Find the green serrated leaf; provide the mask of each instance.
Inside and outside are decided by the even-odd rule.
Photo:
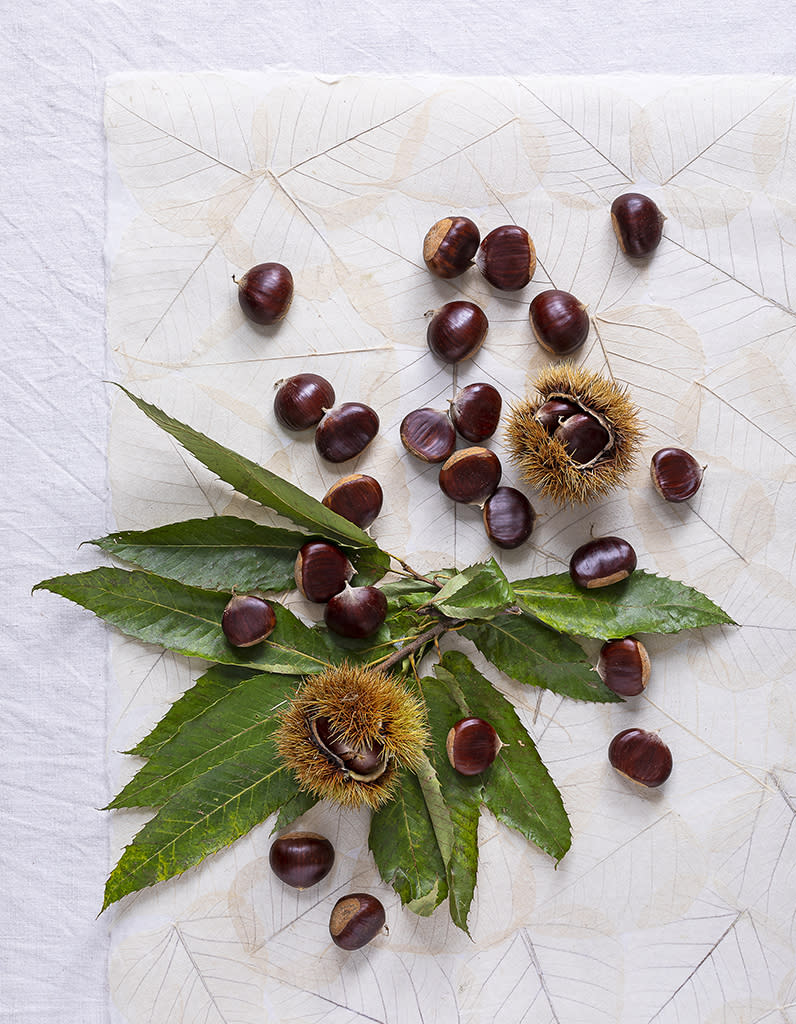
[[[241,493],[291,520],[295,523],[332,541],[363,549],[361,572],[375,573],[382,567],[377,579],[389,569],[390,558],[367,533],[334,512],[296,486],[254,462],[214,441],[198,431],[168,415],[157,407],[145,401],[120,385],[121,389],[149,419],[171,435],[209,469]]]
[[[527,614],[514,615],[502,615],[483,623],[469,623],[460,630],[461,634],[471,640],[481,652],[496,668],[522,683],[541,687],[574,699],[597,702],[618,702],[622,699],[608,689],[587,659],[581,647],[568,637],[555,632]]]
[[[244,752],[236,759],[223,762],[204,775],[191,781],[177,792],[138,833],[123,854],[107,881],[102,910],[126,895],[175,876],[198,864],[207,856],[224,848],[265,820],[294,796],[296,785],[293,775],[282,766],[272,743],[263,743]]]
[[[245,669],[234,666],[215,665],[196,680],[195,684],[187,690],[177,699],[150,733],[126,753],[143,757],[149,757],[176,734],[184,724],[197,718],[239,684],[255,675],[255,670]]]
[[[207,777],[220,764],[229,760],[244,760],[251,748],[269,743],[278,722],[278,711],[295,693],[297,681],[290,677],[268,674],[259,674],[241,682],[212,704],[198,717],[184,723],[177,733],[151,754],[149,760],[108,806],[111,810],[126,807],[160,807],[175,796],[180,789],[196,779]]]
[[[446,869],[437,841],[432,820],[419,781],[413,773],[404,770],[399,777],[395,797],[372,815],[369,837],[369,847],[373,854],[382,879],[393,887],[400,897],[403,904],[415,913],[424,916],[430,914],[447,896]]]
[[[504,611],[506,607],[514,602],[514,595],[511,585],[493,557],[488,562],[471,566],[451,578],[435,596],[431,603],[443,614],[453,619],[481,619],[490,618]]]
[[[447,651],[434,670],[437,678],[448,686],[451,694],[458,694],[461,709],[492,723],[504,745],[491,768],[482,775],[484,782],[484,803],[498,819],[521,833],[557,860],[562,858],[571,845],[571,828],[560,794],[542,761],[531,738],[520,721],[513,707],[472,664],[465,655],[457,651]]]
[[[160,645],[184,655],[203,658],[215,662],[292,675],[302,675],[320,672],[342,654],[330,648],[323,632],[306,626],[290,612],[276,602],[272,603],[276,618],[276,626],[270,637],[262,643],[250,648],[235,648],[227,643],[220,625],[228,595],[185,585],[150,573],[109,568],[100,568],[81,573],[54,578],[40,583],[34,589],[50,590],[89,609],[127,634],[143,641]]]
[[[464,776],[453,770],[446,753],[446,741],[449,730],[467,712],[458,705],[447,688],[434,678],[423,678],[420,683],[427,707],[428,720],[433,742],[431,760],[436,771],[442,796],[447,806],[455,839],[447,863],[450,914],[454,923],[468,934],[467,922],[476,883],[479,853],[477,840],[480,809],[484,794],[482,776]]]
[[[288,801],[281,806],[272,830],[272,834],[287,828],[293,824],[296,820],[319,802],[318,797],[310,793],[298,790]]]
[[[623,637],[638,633],[674,633],[684,629],[721,624],[735,624],[730,616],[699,591],[680,582],[637,569],[628,579],[608,587],[589,590],[578,588],[567,573],[516,581],[512,584],[517,600],[533,615],[553,628],[562,632],[605,640]]]

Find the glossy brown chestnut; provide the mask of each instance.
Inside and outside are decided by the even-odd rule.
[[[325,506],[361,528],[365,529],[373,523],[381,510],[383,502],[383,491],[377,480],[371,476],[364,474],[351,474],[341,478],[332,485],[323,497],[322,502]]]
[[[278,382],[277,389],[274,400],[274,410],[277,420],[286,428],[293,431],[301,431],[317,425],[323,417],[326,411],[334,405],[335,395],[333,387],[325,378],[313,373],[301,373]]]
[[[601,649],[596,670],[606,686],[615,693],[624,697],[640,695],[645,688],[649,679],[651,668],[649,656],[644,645],[634,638],[629,637],[621,639],[608,640]]]
[[[589,328],[589,318],[584,305],[572,294],[562,290],[550,289],[542,292],[535,297],[530,304],[529,317],[534,334],[539,344],[551,354],[561,356],[570,354],[582,346],[588,336]]]
[[[226,606],[222,616],[222,629],[228,642],[237,647],[249,647],[261,642],[269,636],[276,624],[275,614],[270,604],[262,597],[256,594],[233,595]]]
[[[349,402],[344,403],[327,413],[316,429],[315,444],[318,453],[329,462],[340,463],[359,455],[376,436],[379,428],[379,417],[373,409],[363,403]]]
[[[629,728],[617,734],[610,743],[608,753],[609,762],[619,772],[636,783],[652,788],[662,785],[670,776],[673,765],[672,755],[668,746],[657,734],[638,728]]]
[[[354,950],[363,947],[378,935],[385,928],[386,916],[384,907],[376,897],[365,893],[355,893],[344,897],[337,901],[331,913],[329,927],[331,938],[336,945],[345,950]]]
[[[459,720],[450,730],[446,740],[446,750],[448,758],[453,768],[462,775],[472,776],[481,773],[493,763],[502,745],[497,733],[491,724],[479,717],[470,717]]]
[[[297,587],[308,600],[318,603],[324,603],[341,591],[354,574],[354,568],[340,548],[333,544],[323,541],[309,541],[303,545],[297,556],[294,571],[294,576]]]
[[[481,506],[497,489],[502,473],[502,468],[498,456],[492,451],[482,447],[475,446],[454,452],[441,468],[439,478],[439,484],[444,493],[453,501]]]
[[[547,401],[535,412],[534,417],[545,429],[551,435],[562,422],[572,416],[583,411],[577,404],[563,399],[554,398]]]
[[[477,382],[466,386],[458,392],[450,407],[450,418],[457,432],[473,444],[479,444],[493,435],[499,423],[502,407],[502,400],[498,390],[489,383]]]
[[[409,412],[400,425],[400,436],[403,446],[412,454],[423,461],[433,463],[445,461],[455,449],[456,433],[450,418],[443,412],[430,408],[423,408]]]
[[[605,587],[625,579],[633,572],[637,564],[636,554],[630,543],[613,535],[592,540],[577,548],[571,558],[569,566],[570,576],[575,584],[588,589]]]
[[[347,583],[341,592],[329,599],[324,614],[324,620],[328,628],[340,636],[351,638],[365,638],[374,634],[384,622],[387,614],[387,600],[384,594],[379,588],[372,586],[352,587]]]
[[[271,325],[281,320],[286,314],[292,301],[294,285],[290,270],[280,263],[270,262],[257,265],[248,270],[240,279],[234,279],[238,287],[238,296],[241,309],[250,320],[261,325]]]
[[[610,438],[608,432],[597,419],[579,409],[576,413],[561,421],[551,436],[562,443],[572,461],[580,465],[585,465],[599,456],[609,446]]]
[[[430,349],[436,356],[448,363],[457,363],[473,356],[482,345],[488,330],[488,320],[482,309],[474,303],[463,300],[453,300],[434,311],[427,327],[427,342]]]
[[[518,290],[526,286],[532,278],[536,265],[535,247],[527,231],[517,225],[503,225],[492,230],[482,241],[475,257],[476,264],[483,275],[492,286],[498,289],[508,291]]]
[[[483,517],[487,535],[492,542],[504,549],[514,549],[524,543],[531,536],[536,516],[530,502],[524,494],[515,488],[507,487],[499,487],[485,503],[483,509]]]
[[[661,241],[663,225],[665,218],[653,200],[643,194],[635,193],[626,193],[616,198],[611,205],[611,217],[614,230],[622,251],[630,257],[644,257],[653,252]]]
[[[681,449],[670,447],[657,451],[652,457],[650,469],[652,481],[657,491],[667,502],[679,503],[688,500],[698,491],[702,481],[703,469],[691,454]]]
[[[294,888],[302,890],[316,884],[328,875],[333,866],[335,855],[332,843],[322,835],[312,832],[289,832],[276,839],[269,850],[269,861],[271,868],[280,880]]]
[[[388,756],[383,745],[378,740],[369,745],[353,746],[334,733],[328,718],[319,715],[309,723],[309,739],[331,764],[357,781],[364,782],[374,781],[383,775],[388,765]]]
[[[439,278],[451,279],[459,276],[471,266],[480,241],[479,229],[473,221],[463,216],[445,217],[433,225],[426,235],[423,244],[423,258],[428,269]]]

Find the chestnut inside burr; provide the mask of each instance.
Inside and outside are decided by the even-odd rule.
[[[579,466],[590,466],[609,455],[614,445],[613,436],[606,422],[594,411],[586,408],[570,396],[553,395],[536,410],[534,417],[545,429],[549,435],[562,444],[572,462]]]
[[[332,723],[325,716],[319,716],[308,722],[308,734],[312,743],[327,760],[347,776],[359,782],[371,782],[381,777],[387,769],[389,758],[383,744],[377,740],[357,746],[347,742],[333,730]]]

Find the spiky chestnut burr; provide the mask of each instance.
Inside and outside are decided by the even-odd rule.
[[[638,410],[622,387],[598,374],[568,361],[545,368],[534,383],[536,395],[513,404],[508,418],[506,438],[511,459],[527,482],[544,496],[559,504],[588,503],[605,495],[620,484],[636,463],[643,434],[638,418]],[[574,415],[590,417],[589,423],[601,426],[606,432],[606,443],[587,461],[579,461],[571,453],[577,450],[564,430],[556,437],[557,431],[567,423],[570,408]],[[551,423],[543,410],[552,402],[562,403],[563,412]]]
[[[421,763],[428,736],[422,702],[392,676],[377,669],[344,663],[304,680],[295,697],[282,713],[276,736],[277,749],[284,764],[293,772],[301,789],[346,806],[367,806],[377,808],[389,799],[394,789],[398,768],[405,767],[417,769]]]

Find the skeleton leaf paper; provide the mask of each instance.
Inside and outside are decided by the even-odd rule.
[[[372,532],[381,545],[423,567],[470,563],[493,555],[513,578],[563,570],[573,549],[594,534],[619,534],[635,545],[640,566],[699,587],[741,624],[647,639],[654,670],[646,694],[619,705],[588,705],[520,685],[476,662],[514,702],[560,789],[573,826],[573,846],[560,865],[484,813],[480,828],[481,864],[468,937],[452,925],[445,906],[425,919],[403,910],[368,853],[366,816],[321,805],[306,814],[301,826],[326,833],[337,848],[336,867],[319,886],[300,894],[269,873],[270,823],[181,877],[134,895],[113,910],[111,981],[114,1021],[132,1024],[354,1024],[360,1022],[447,1024],[739,1024],[796,1022],[796,589],[793,584],[796,531],[796,80],[761,78],[406,79],[262,74],[132,74],[108,82],[105,113],[109,153],[108,330],[117,379],[148,401],[320,496],[345,472],[370,472],[384,485],[385,507]],[[589,508],[558,508],[530,495],[541,518],[528,545],[505,553],[487,543],[478,510],[451,505],[437,487],[437,469],[414,460],[401,448],[398,427],[405,413],[422,406],[445,407],[459,385],[492,381],[510,404],[550,359],[531,338],[528,301],[549,286],[571,291],[589,307],[591,333],[577,360],[626,384],[646,423],[644,457],[628,486]],[[265,517],[203,469],[121,395],[115,400],[110,451],[113,509],[119,530],[226,512]],[[520,293],[498,294],[472,269],[453,282],[433,278],[422,264],[422,240],[431,223],[454,212],[469,215],[482,231],[513,221],[529,229],[540,258],[532,283]],[[378,410],[382,430],[363,456],[341,467],[321,464],[309,434],[289,435],[274,422],[273,381],[299,371],[317,371],[332,381],[339,401],[363,400]],[[117,790],[140,762],[114,752],[132,747],[201,671],[200,665],[120,637],[115,642],[110,767]],[[491,321],[486,343],[474,359],[453,368],[430,355],[424,313],[457,297],[480,303]],[[674,753],[675,771],[661,790],[644,792],[610,769],[605,753],[612,735],[631,724],[659,731]],[[296,280],[295,301],[281,326],[260,329],[243,318],[232,277],[263,261],[285,262]],[[650,260],[630,261],[619,252],[608,215],[612,199],[628,189],[649,193],[667,215],[662,243]],[[355,954],[339,951],[329,940],[326,922],[336,897],[356,889],[374,892],[386,905],[390,933]],[[702,490],[685,505],[664,504],[651,486],[647,467],[652,452],[669,443],[688,448],[706,468]],[[147,814],[114,813],[114,852],[118,854]],[[506,456],[505,483],[519,482]],[[500,431],[491,446],[507,455]]]

